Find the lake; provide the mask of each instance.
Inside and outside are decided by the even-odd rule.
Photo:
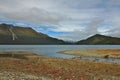
[[[71,55],[59,54],[58,52],[66,50],[82,49],[120,49],[120,45],[0,45],[0,51],[29,51],[39,54],[37,55],[42,55],[55,57],[64,58],[70,58],[75,57]]]

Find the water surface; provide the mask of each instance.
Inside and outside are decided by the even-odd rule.
[[[72,55],[68,55],[56,53],[58,52],[66,50],[82,49],[120,49],[120,45],[0,45],[0,51],[31,51],[36,53],[40,55],[50,56],[54,57],[65,58],[72,58],[73,56]]]

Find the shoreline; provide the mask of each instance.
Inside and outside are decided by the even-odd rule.
[[[105,63],[116,64],[120,64],[120,59],[108,58],[95,57],[90,57],[80,56],[76,56],[71,59],[78,60],[82,60],[89,61],[98,62]]]
[[[59,52],[59,53],[64,54],[76,56],[71,59],[82,60],[87,60],[85,61],[89,60],[88,61],[103,62],[114,64],[120,64],[120,49],[87,49],[83,50],[68,50]]]
[[[69,50],[61,51],[58,53],[64,54],[68,54],[76,56],[85,56],[90,57],[88,56],[93,57],[104,57],[108,55],[108,58],[116,58],[120,59],[120,49],[80,49],[82,50],[78,49],[80,50]]]

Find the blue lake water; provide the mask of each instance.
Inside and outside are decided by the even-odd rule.
[[[36,53],[40,55],[50,56],[55,57],[65,58],[69,58],[74,57],[72,55],[68,55],[56,53],[58,52],[66,50],[82,49],[120,49],[120,45],[0,45],[0,51],[31,51]]]

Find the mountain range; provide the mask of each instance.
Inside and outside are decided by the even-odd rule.
[[[65,44],[70,44],[85,45],[120,45],[120,38],[113,37],[97,34],[92,36],[86,39],[82,40],[79,41],[74,43],[66,42],[65,41],[54,38],[42,33],[38,32],[37,32],[31,28],[29,27],[25,27],[15,26],[8,24],[0,24],[0,44],[22,44],[20,45],[25,44],[37,44],[35,45],[44,44],[57,44],[55,45],[59,44],[57,45],[62,44],[62,45]]]
[[[0,44],[64,44],[66,43],[62,40],[59,40],[55,38],[53,38],[45,34],[36,32],[36,31],[31,28],[27,27],[22,27],[16,26],[5,24],[0,24]]]

